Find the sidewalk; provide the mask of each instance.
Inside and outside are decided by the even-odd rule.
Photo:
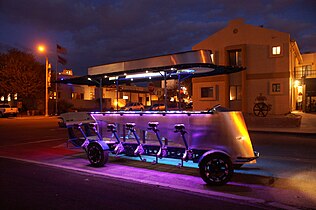
[[[299,115],[303,118],[301,118],[301,123],[300,127],[264,127],[253,125],[247,125],[249,131],[266,132],[288,133],[307,134],[316,134],[316,114],[314,113],[305,113],[297,111],[295,111],[291,114]],[[269,115],[266,117],[269,118]]]

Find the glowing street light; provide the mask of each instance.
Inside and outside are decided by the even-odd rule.
[[[47,53],[44,51],[46,51],[45,46],[41,45],[40,46],[39,44],[38,49],[39,52],[44,54],[45,56],[45,75],[46,73],[45,79],[46,77],[45,82],[45,115],[46,117],[50,116],[48,114],[48,68],[49,66]]]
[[[38,47],[38,51],[42,53],[46,52],[45,51],[45,47],[43,45],[39,45]]]

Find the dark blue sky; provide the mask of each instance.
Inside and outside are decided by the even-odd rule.
[[[86,75],[88,67],[112,62],[190,50],[192,46],[206,38],[227,25],[228,21],[237,18],[244,18],[246,23],[256,25],[262,25],[267,28],[289,33],[292,39],[296,40],[302,53],[307,52],[316,52],[316,0],[246,0],[242,1],[236,0],[0,0],[0,51],[4,52],[11,48],[17,48],[37,55],[36,46],[40,43],[46,44],[50,51],[49,58],[55,67],[56,49],[56,42],[69,50],[66,56],[68,63],[66,67],[74,70],[75,75]],[[39,60],[44,62],[44,58],[37,56]]]

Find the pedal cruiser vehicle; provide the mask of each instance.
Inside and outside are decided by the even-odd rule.
[[[155,156],[154,163],[158,163],[161,158],[173,158],[182,160],[178,166],[183,166],[184,162],[191,161],[198,164],[201,178],[209,185],[222,185],[227,183],[231,178],[235,167],[239,167],[245,163],[255,163],[260,154],[253,151],[252,144],[241,112],[235,111],[228,111],[218,105],[208,111],[202,112],[168,111],[122,112],[124,111],[113,112],[89,113],[96,122],[79,122],[66,120],[69,136],[69,141],[75,145],[84,149],[92,166],[101,167],[107,162],[110,153],[116,156],[138,156],[143,162],[146,156]],[[82,134],[82,137],[77,137],[76,132]]]

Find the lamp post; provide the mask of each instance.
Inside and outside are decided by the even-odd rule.
[[[45,115],[46,117],[50,116],[48,114],[48,64],[49,66],[48,57],[46,53],[45,56]],[[45,47],[41,45],[39,46],[38,47],[39,52],[44,53],[45,53]]]

